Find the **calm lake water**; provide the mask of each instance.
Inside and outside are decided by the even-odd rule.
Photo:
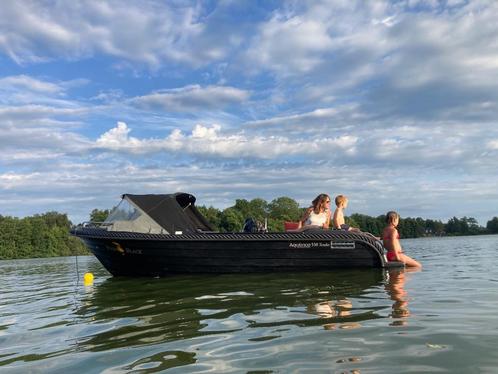
[[[345,373],[452,372],[465,373],[498,372],[498,236],[402,240],[405,251],[422,262],[425,268],[419,272],[372,270],[352,270],[311,273],[175,276],[158,279],[112,278],[94,257],[0,261],[0,372],[15,373],[39,372],[62,373],[153,373],[157,372],[180,373],[230,372],[243,373],[301,373],[330,372]],[[87,270],[95,274],[95,280],[92,286],[83,286],[82,277]]]

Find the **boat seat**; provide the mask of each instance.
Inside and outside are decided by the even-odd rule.
[[[299,222],[295,222],[285,221],[284,224],[284,230],[287,231],[295,231],[299,229]]]

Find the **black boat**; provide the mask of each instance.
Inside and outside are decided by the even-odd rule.
[[[84,224],[71,229],[71,234],[81,238],[90,250],[113,276],[162,276],[174,273],[221,273],[299,271],[323,271],[335,268],[388,267],[401,265],[387,262],[382,243],[367,233],[315,228],[289,232],[215,232],[210,224],[195,207],[195,197],[187,193],[143,195],[124,194],[119,204],[102,224]]]

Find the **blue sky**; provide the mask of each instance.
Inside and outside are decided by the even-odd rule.
[[[54,210],[67,213],[75,223],[87,220],[92,208],[108,209],[117,203],[122,193],[168,193],[182,190],[197,195],[198,204],[226,208],[237,199],[292,197],[305,207],[318,193],[345,194],[351,199],[347,214],[357,212],[376,216],[395,209],[403,216],[442,219],[472,215],[483,225],[498,213],[498,22],[498,3],[494,1],[434,0],[374,1],[101,1],[20,0],[4,2],[0,11],[0,214],[20,217]]]

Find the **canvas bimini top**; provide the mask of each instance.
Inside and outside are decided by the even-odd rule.
[[[213,231],[213,227],[197,209],[195,205],[196,198],[190,194],[181,192],[173,194],[152,194],[142,195],[126,194],[122,195],[122,200],[118,206],[114,208],[109,216],[105,221],[103,226],[109,231],[122,231],[148,233],[155,233],[172,234],[178,231],[186,232]]]

